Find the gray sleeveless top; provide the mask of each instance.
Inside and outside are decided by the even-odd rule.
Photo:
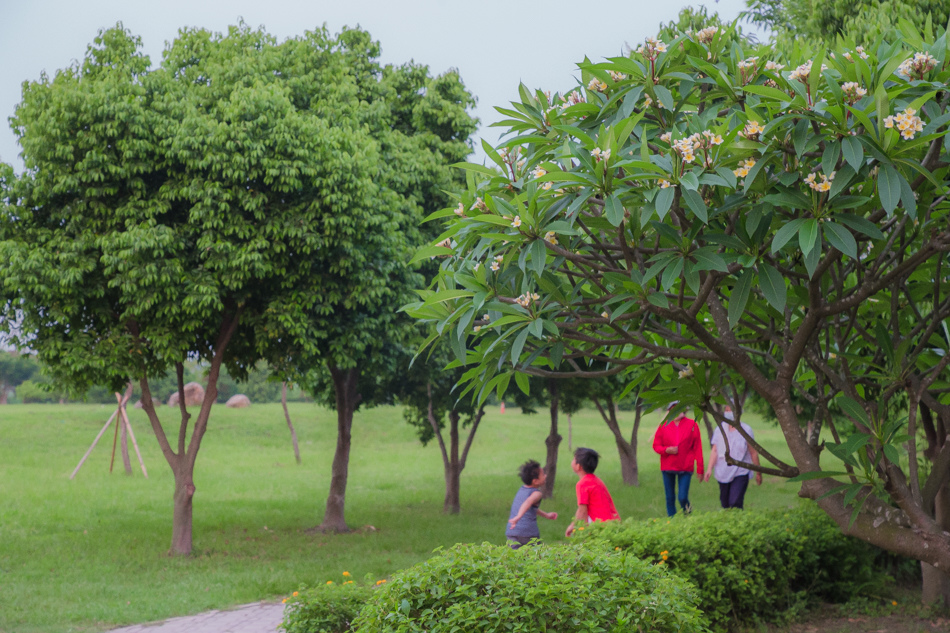
[[[509,526],[506,530],[506,537],[541,537],[537,523],[537,512],[540,502],[537,505],[531,506],[518,522],[512,530]],[[509,521],[516,516],[523,503],[530,495],[539,489],[526,486],[522,486],[515,495],[511,508],[509,516]]]

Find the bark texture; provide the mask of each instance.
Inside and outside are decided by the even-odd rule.
[[[460,482],[461,474],[465,467],[467,457],[479,425],[484,413],[483,405],[473,417],[464,448],[460,447],[460,436],[461,416],[459,412],[453,409],[449,413],[449,443],[447,447],[442,431],[442,426],[434,413],[430,384],[428,388],[429,396],[428,419],[438,442],[443,461],[446,487],[443,510],[444,514],[460,514]]]
[[[332,467],[330,488],[326,503],[324,517],[318,529],[325,532],[343,533],[349,531],[345,518],[345,499],[348,476],[348,466],[351,443],[351,433],[353,416],[360,400],[358,389],[359,368],[341,369],[332,365],[329,368],[334,384],[338,432],[335,452]]]
[[[626,485],[639,486],[637,451],[637,435],[642,417],[643,409],[640,405],[636,407],[634,424],[629,441],[625,438],[620,428],[616,413],[616,408],[611,397],[602,401],[594,397],[593,402],[613,435],[618,450],[623,480]]]
[[[559,386],[556,379],[547,379],[547,385],[550,403],[550,431],[545,441],[546,449],[546,462],[545,466],[546,480],[542,490],[543,498],[552,498],[557,472],[557,463],[560,443],[563,439],[558,430]]]

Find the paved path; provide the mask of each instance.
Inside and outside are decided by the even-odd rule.
[[[236,607],[226,611],[212,611],[192,616],[178,617],[159,622],[135,625],[114,630],[107,633],[276,633],[283,616],[283,604],[253,603]]]

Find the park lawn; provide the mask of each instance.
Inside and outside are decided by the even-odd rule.
[[[128,409],[149,475],[145,480],[132,453],[134,476],[125,476],[118,454],[114,473],[108,473],[113,434],[107,433],[73,481],[69,475],[114,408],[106,405],[6,405],[0,413],[0,633],[94,631],[257,601],[279,599],[301,586],[341,580],[344,570],[356,578],[380,578],[427,558],[434,549],[460,542],[504,542],[504,527],[513,494],[519,485],[516,468],[529,457],[543,462],[548,423],[546,412],[528,416],[510,408],[503,415],[493,406],[482,422],[461,481],[462,514],[442,515],[444,483],[438,445],[422,446],[396,407],[361,410],[355,417],[345,517],[354,533],[333,536],[308,531],[322,520],[336,438],[335,412],[311,404],[291,403],[290,409],[300,442],[302,465],[296,465],[280,404],[255,405],[242,411],[215,407],[195,469],[194,556],[183,560],[166,556],[171,536],[173,478],[142,411]],[[598,472],[610,489],[622,518],[665,517],[665,505],[657,457],[650,448],[658,417],[647,416],[639,437],[640,488],[623,486],[614,440],[595,410],[587,410],[573,416],[573,445],[595,447],[603,456]],[[556,522],[540,520],[543,539],[558,542],[575,508],[566,416],[561,419],[562,444],[555,497],[542,506],[561,515]],[[745,502],[748,508],[784,507],[796,503],[796,486],[768,476],[762,488],[752,487]],[[697,513],[718,510],[718,486],[694,482],[690,495]],[[767,449],[782,457],[789,455],[779,431],[747,415]],[[168,432],[177,427],[174,409],[162,410]],[[621,424],[628,430],[632,414],[620,412]]]

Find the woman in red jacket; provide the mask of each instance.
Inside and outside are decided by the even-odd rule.
[[[682,414],[673,419],[665,421],[659,426],[654,437],[653,448],[661,457],[661,468],[666,496],[667,514],[672,517],[676,514],[676,498],[686,514],[691,513],[691,506],[688,499],[689,486],[696,461],[698,474],[701,481],[704,474],[704,467],[701,435],[697,423],[692,419]],[[679,495],[675,494],[677,481],[679,485]],[[674,402],[669,407],[669,411],[678,403]]]

